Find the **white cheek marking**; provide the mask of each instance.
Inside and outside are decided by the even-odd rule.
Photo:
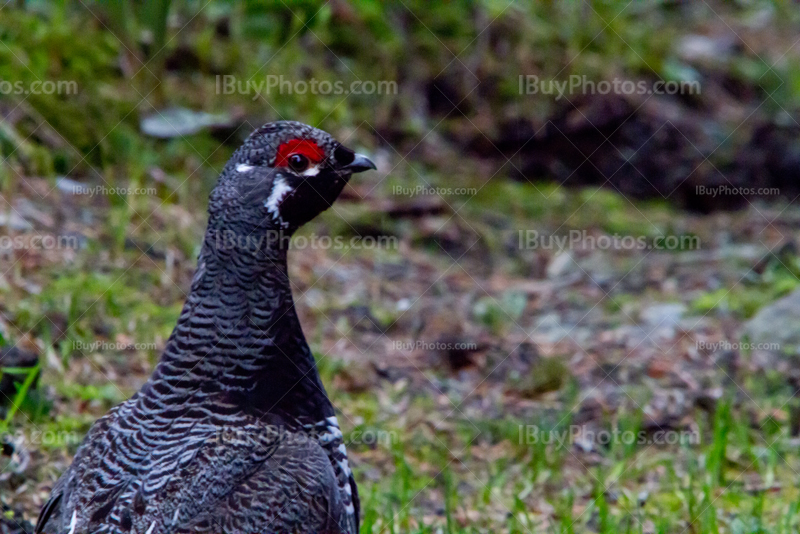
[[[70,526],[69,534],[74,534],[75,532],[77,520],[77,511],[74,511],[71,519]]]
[[[246,164],[240,164],[236,166],[236,171],[241,173],[245,172],[248,172],[254,169],[254,167]]]
[[[311,167],[302,173],[300,174],[303,176],[316,176],[320,171],[320,167],[321,166],[318,165]]]
[[[293,189],[287,184],[283,178],[278,178],[274,183],[271,194],[265,203],[265,206],[274,219],[281,220],[279,206],[282,201]]]

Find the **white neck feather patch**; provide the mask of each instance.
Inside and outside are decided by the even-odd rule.
[[[287,195],[294,190],[286,183],[283,177],[278,177],[275,181],[269,197],[264,204],[268,211],[273,217],[274,220],[279,221],[281,225],[285,225],[280,215],[280,204]]]

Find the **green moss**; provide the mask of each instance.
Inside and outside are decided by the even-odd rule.
[[[545,393],[561,390],[571,378],[571,374],[561,357],[546,357],[539,360],[533,365],[527,375],[521,379],[519,383],[515,385],[515,390],[527,397],[537,397]]]
[[[715,310],[733,314],[741,318],[750,318],[762,307],[788,294],[800,285],[798,277],[798,258],[794,256],[771,260],[763,272],[755,279],[737,284],[730,288],[723,288],[703,294],[695,299],[692,304],[693,309],[699,313],[705,314]]]

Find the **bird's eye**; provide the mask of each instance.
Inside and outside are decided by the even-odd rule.
[[[305,171],[309,165],[309,161],[307,157],[301,154],[292,154],[288,159],[288,164],[294,171],[299,172]]]

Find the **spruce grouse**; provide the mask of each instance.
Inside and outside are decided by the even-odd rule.
[[[326,533],[358,534],[359,502],[341,431],[295,311],[287,270],[288,236],[333,204],[353,173],[376,168],[371,161],[338,143],[329,134],[299,122],[271,122],[254,132],[228,161],[210,198],[208,225],[187,301],[153,375],[135,395],[96,422],[77,451],[73,463],[57,482],[40,514],[35,533],[60,534],[115,533],[163,534],[204,532],[209,534]]]

